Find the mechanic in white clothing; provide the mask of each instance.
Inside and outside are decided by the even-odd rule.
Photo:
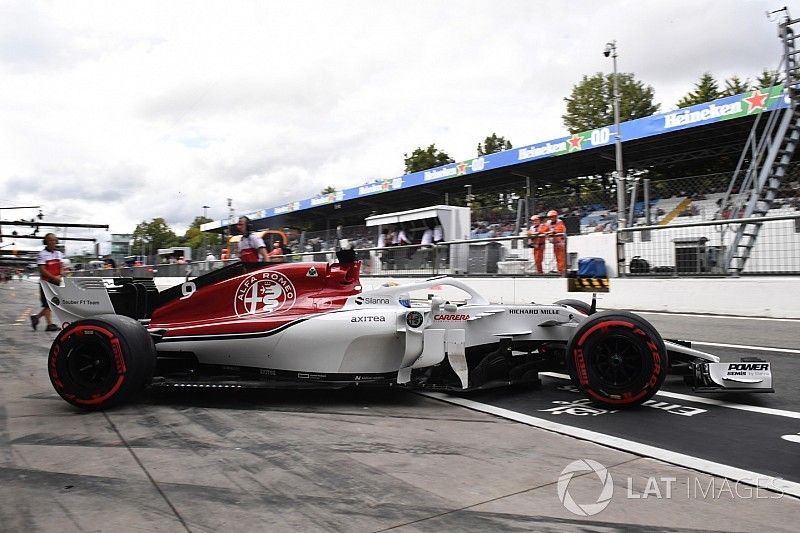
[[[62,269],[64,257],[62,253],[56,249],[58,242],[57,236],[53,233],[47,233],[43,240],[46,247],[38,253],[37,262],[41,282],[48,282],[56,285],[60,285],[62,281]],[[44,316],[47,323],[46,331],[57,331],[62,328],[52,323],[51,312],[44,294],[40,285],[40,299],[42,307],[39,313],[30,316],[32,328],[36,330],[42,316]]]
[[[238,244],[238,251],[239,259],[243,262],[248,262],[269,261],[269,256],[263,239],[258,235],[253,232],[252,221],[246,216],[241,216],[238,221],[237,228],[242,236]]]
[[[443,229],[437,218],[436,218],[435,223],[433,230],[433,242],[438,244],[440,242],[444,239],[443,233]]]

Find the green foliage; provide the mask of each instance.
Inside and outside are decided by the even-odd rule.
[[[337,191],[336,187],[329,185],[320,191],[320,195],[323,196],[330,194],[336,193]]]
[[[425,149],[420,147],[415,149],[410,156],[404,153],[405,170],[405,174],[409,174],[415,172],[425,170],[455,162],[448,154],[437,149],[433,143]]]
[[[143,255],[146,249],[148,255],[154,255],[157,249],[178,245],[180,240],[168,225],[163,218],[158,217],[149,222],[144,221],[137,225],[133,233],[133,237],[134,243],[132,247],[133,254],[138,255]]]
[[[719,89],[718,82],[708,71],[701,76],[699,80],[695,85],[695,89],[684,96],[676,104],[678,108],[682,108],[715,100],[725,95]]]
[[[731,96],[744,93],[750,91],[750,80],[746,78],[742,81],[736,74],[725,80],[725,88],[722,92],[721,96]]]
[[[567,113],[562,116],[563,123],[570,133],[576,133],[614,124],[613,99],[613,74],[604,74],[599,72],[591,76],[584,75],[579,83],[574,86],[569,97],[565,97]],[[654,95],[653,88],[636,79],[632,73],[619,73],[620,107],[620,122],[652,115],[658,111],[660,105],[653,103]]]
[[[734,75],[725,80],[725,87],[721,94],[724,96],[731,96],[744,93],[750,91],[750,80],[746,77],[743,81],[738,75]]]
[[[197,215],[183,236],[183,246],[188,246],[197,251],[203,251],[206,246],[216,248],[221,241],[219,234],[203,232],[199,229],[201,225],[208,222],[212,222],[212,219]],[[192,257],[200,258],[199,254],[195,253]]]
[[[499,152],[510,149],[512,148],[512,144],[502,136],[498,137],[495,132],[491,136],[486,137],[482,144],[479,142],[477,149],[477,155],[481,156]]]
[[[770,70],[765,68],[762,72],[756,79],[754,83],[753,89],[770,87],[776,85],[778,82],[779,76],[778,72],[774,70]]]

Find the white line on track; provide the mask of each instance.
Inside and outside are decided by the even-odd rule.
[[[690,313],[660,312],[652,311],[631,311],[637,314],[646,315],[678,316],[696,318],[700,317],[701,318],[741,320],[769,321],[790,322],[800,322],[800,318],[781,318],[759,317],[750,317],[730,315],[716,315],[712,314]]]
[[[661,390],[655,394],[658,396],[684,400],[734,409],[795,419],[800,419],[800,412],[791,411],[750,405],[724,401],[712,398],[691,395]],[[565,374],[550,372],[540,372],[541,375],[564,380],[570,380],[569,376]]]
[[[607,446],[619,450],[663,461],[667,463],[734,480],[766,490],[770,490],[800,498],[800,483],[793,482],[684,454],[679,453],[621,438],[567,425],[458,397],[452,397],[442,393],[426,392],[417,392],[419,394],[449,403],[522,423],[542,429]]]
[[[731,348],[743,349],[759,351],[764,351],[784,353],[789,353],[800,354],[800,350],[798,349],[779,348],[745,345],[730,344],[701,341],[688,341],[694,344],[708,346]]]

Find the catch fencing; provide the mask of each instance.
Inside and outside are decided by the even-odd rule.
[[[618,241],[624,252],[624,269],[627,276],[730,276],[736,274],[728,270],[726,259],[730,251],[729,247],[738,228],[746,219],[701,221],[677,224],[642,226],[623,229],[618,232]],[[759,218],[762,228],[740,275],[800,275],[800,214],[792,213]]]

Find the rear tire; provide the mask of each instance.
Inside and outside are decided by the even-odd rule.
[[[152,377],[156,362],[155,348],[147,330],[134,319],[118,315],[100,315],[89,319],[73,322],[58,334],[50,350],[48,361],[48,370],[52,385],[62,398],[73,405],[89,410],[102,410],[127,401],[143,389]]]
[[[637,315],[621,311],[605,311],[591,316],[582,323],[568,344],[566,355],[566,365],[574,384],[596,403],[613,408],[622,408],[638,405],[651,398],[663,384],[668,368],[667,352],[662,338],[651,324]]]

